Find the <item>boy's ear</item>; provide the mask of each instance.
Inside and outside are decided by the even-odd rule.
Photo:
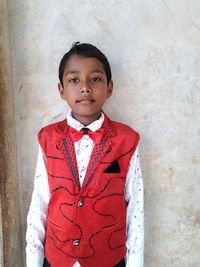
[[[64,89],[61,83],[58,83],[58,89],[61,97],[64,98],[63,92],[64,94]]]
[[[108,88],[107,93],[107,98],[108,98],[112,95],[113,89],[113,82],[111,79],[108,84],[107,90]]]

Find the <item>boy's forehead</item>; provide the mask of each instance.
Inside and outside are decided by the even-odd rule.
[[[79,71],[87,69],[87,70],[96,71],[103,71],[105,74],[104,66],[102,62],[96,58],[94,57],[88,57],[76,55],[72,55],[68,60],[65,65],[65,71]]]

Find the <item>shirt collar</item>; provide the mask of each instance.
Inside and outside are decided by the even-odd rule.
[[[77,130],[78,131],[79,131],[83,128],[85,127],[82,123],[78,121],[74,118],[72,116],[72,111],[70,110],[67,115],[67,122],[69,126]],[[90,130],[94,132],[100,129],[104,121],[104,115],[102,111],[100,118],[97,120],[86,126],[90,129]]]

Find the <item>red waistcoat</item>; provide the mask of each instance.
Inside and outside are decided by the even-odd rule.
[[[105,119],[102,127],[104,132],[101,144],[95,144],[90,160],[82,187],[80,187],[74,145],[69,133],[69,127],[66,120],[52,124],[43,128],[38,135],[39,142],[46,156],[47,162],[47,166],[48,178],[51,195],[47,213],[46,235],[45,242],[45,256],[52,267],[71,267],[77,260],[84,267],[112,267],[120,261],[125,256],[126,228],[126,205],[124,193],[124,189],[128,167],[132,156],[138,143],[139,135],[128,126],[117,122],[111,121],[105,114]]]

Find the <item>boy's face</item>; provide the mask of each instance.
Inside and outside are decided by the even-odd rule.
[[[112,95],[113,85],[112,80],[108,83],[105,71],[102,62],[95,58],[84,57],[76,55],[72,55],[69,59],[65,67],[63,78],[63,87],[60,83],[58,86],[61,97],[66,101],[72,110],[74,117],[83,124],[87,125],[99,118],[101,113],[102,108],[107,98]]]

